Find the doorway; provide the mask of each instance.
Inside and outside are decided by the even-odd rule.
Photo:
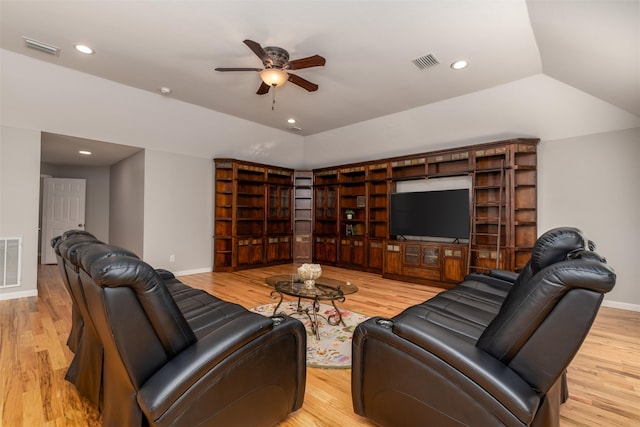
[[[58,178],[47,178],[42,181],[43,188],[41,248],[41,264],[55,264],[57,260],[56,255],[50,243],[52,238],[60,235],[65,231],[72,229],[85,229],[86,179]]]

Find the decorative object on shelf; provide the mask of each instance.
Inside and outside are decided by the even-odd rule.
[[[346,224],[345,228],[345,232],[346,236],[353,236],[354,234],[354,228],[353,224]]]
[[[353,219],[353,217],[355,213],[352,209],[347,209],[345,212],[346,218],[349,220]]]
[[[308,367],[330,369],[351,369],[352,333],[356,326],[369,318],[368,316],[340,308],[343,324],[332,325],[324,320],[333,314],[335,310],[331,305],[320,303],[319,308],[319,314],[323,316],[319,318],[319,340],[311,329],[310,320],[302,318],[308,335],[306,363]],[[272,315],[277,302],[251,308],[250,310],[268,317]],[[298,301],[286,301],[280,307],[278,312],[295,313],[298,308]],[[311,302],[302,302],[303,307],[310,306]]]
[[[315,280],[319,278],[322,273],[322,268],[319,264],[304,263],[297,269],[298,275],[304,282],[305,288],[310,289],[315,289]]]

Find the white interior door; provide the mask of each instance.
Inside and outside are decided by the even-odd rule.
[[[43,178],[42,226],[41,264],[55,264],[57,260],[53,249],[50,244],[50,240],[68,230],[75,229],[84,229],[85,223],[85,215],[86,183],[85,179],[49,178]]]

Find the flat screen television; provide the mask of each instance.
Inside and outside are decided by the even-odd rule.
[[[456,189],[450,190],[392,193],[390,199],[390,234],[400,237],[405,236],[436,237],[440,238],[469,239],[470,206],[469,197],[469,189]]]

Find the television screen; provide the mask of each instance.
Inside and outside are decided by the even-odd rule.
[[[412,236],[450,238],[454,239],[469,238],[470,205],[468,189],[394,193],[390,197],[390,234],[397,236]]]

